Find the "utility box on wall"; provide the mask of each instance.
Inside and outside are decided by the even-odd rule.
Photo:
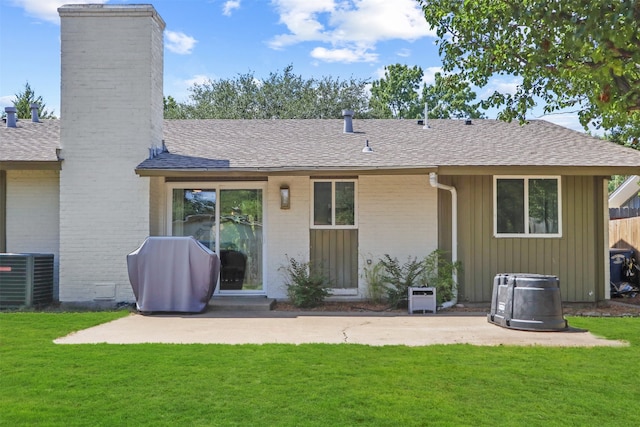
[[[54,254],[24,254],[0,253],[0,309],[28,307],[47,304],[53,302]]]
[[[437,301],[436,303],[436,291],[435,287],[408,287],[408,302],[409,314],[412,314],[417,311],[425,312],[428,311],[436,314]]]

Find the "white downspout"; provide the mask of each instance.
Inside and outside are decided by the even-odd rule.
[[[457,248],[458,231],[457,220],[457,191],[455,187],[439,183],[436,172],[430,172],[429,177],[430,185],[436,188],[450,191],[452,199],[452,213],[451,238],[452,252],[451,257],[454,264],[458,261]],[[452,300],[443,303],[441,308],[449,308],[454,306],[457,304],[458,296],[458,284],[457,271],[453,270],[453,280],[455,284],[452,290]]]

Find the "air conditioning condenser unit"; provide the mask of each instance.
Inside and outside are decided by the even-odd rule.
[[[22,253],[18,254],[12,253],[0,253],[0,309],[29,307],[48,304],[53,301],[54,263],[54,254]]]

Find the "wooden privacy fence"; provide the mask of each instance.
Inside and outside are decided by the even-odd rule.
[[[635,217],[631,218],[619,219],[609,221],[609,245],[611,248],[632,249],[634,250],[636,259],[640,256],[639,252],[640,246],[640,217]]]
[[[636,217],[640,216],[640,208],[635,208],[624,207],[620,208],[609,208],[609,217],[612,219],[628,218],[632,217]]]

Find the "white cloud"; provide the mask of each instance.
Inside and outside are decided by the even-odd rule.
[[[411,55],[411,51],[410,49],[402,48],[404,49],[400,49],[396,54],[401,57],[408,57]]]
[[[15,95],[7,95],[5,96],[0,96],[0,107],[1,109],[0,114],[4,113],[4,108],[6,107],[10,107],[14,106]]]
[[[480,93],[479,98],[483,99],[488,97],[492,95],[496,91],[503,94],[509,94],[514,95],[517,91],[518,87],[522,82],[522,78],[511,78],[506,80],[503,78],[497,78],[493,77],[495,78],[490,79],[487,85],[482,88],[482,92]]]
[[[241,4],[241,0],[229,0],[224,3],[223,8],[223,15],[227,16],[231,16],[231,15],[235,9],[239,9]]]
[[[36,18],[57,24],[59,24],[59,16],[57,10],[60,6],[71,3],[76,4],[98,3],[103,4],[109,0],[75,0],[71,1],[57,0],[12,0],[12,3],[16,6],[24,9],[27,14]]]
[[[351,49],[347,48],[335,49],[329,49],[322,47],[316,47],[311,51],[310,55],[314,58],[327,62],[355,63],[356,62],[373,62],[377,60],[378,55],[373,53],[367,52],[366,49]]]
[[[192,85],[197,84],[201,85],[208,82],[209,80],[213,80],[212,78],[206,75],[198,74],[200,75],[194,75],[192,78],[188,79],[182,81],[184,85],[184,86],[188,88],[194,86]]]
[[[278,35],[270,40],[269,46],[274,49],[279,49],[302,42],[318,42],[332,45],[329,47],[317,47],[312,50],[312,57],[328,61],[353,62],[352,56],[345,54],[350,51],[359,53],[360,61],[376,61],[378,56],[373,52],[378,42],[396,39],[412,41],[429,36],[435,36],[435,32],[430,29],[416,0],[353,0],[349,1],[319,0],[313,2],[306,0],[272,0],[280,17],[280,22],[287,27],[288,33]]]
[[[177,32],[166,30],[165,33],[165,40],[167,49],[172,52],[183,55],[187,54],[191,54],[194,47],[197,42],[197,40],[192,37],[185,34],[181,32]]]
[[[167,79],[167,85],[168,91],[174,99],[179,102],[187,102],[191,93],[189,90],[195,84],[201,85],[208,82],[210,80],[214,80],[214,77],[202,74],[192,75],[192,77],[186,79],[176,78],[171,78]]]
[[[437,73],[441,73],[442,75],[442,67],[428,67],[424,72],[423,78],[422,80],[423,84],[427,85],[431,85],[435,83],[435,74]]]
[[[385,77],[385,67],[379,67],[374,71],[373,76],[374,76],[376,80],[381,79]]]

